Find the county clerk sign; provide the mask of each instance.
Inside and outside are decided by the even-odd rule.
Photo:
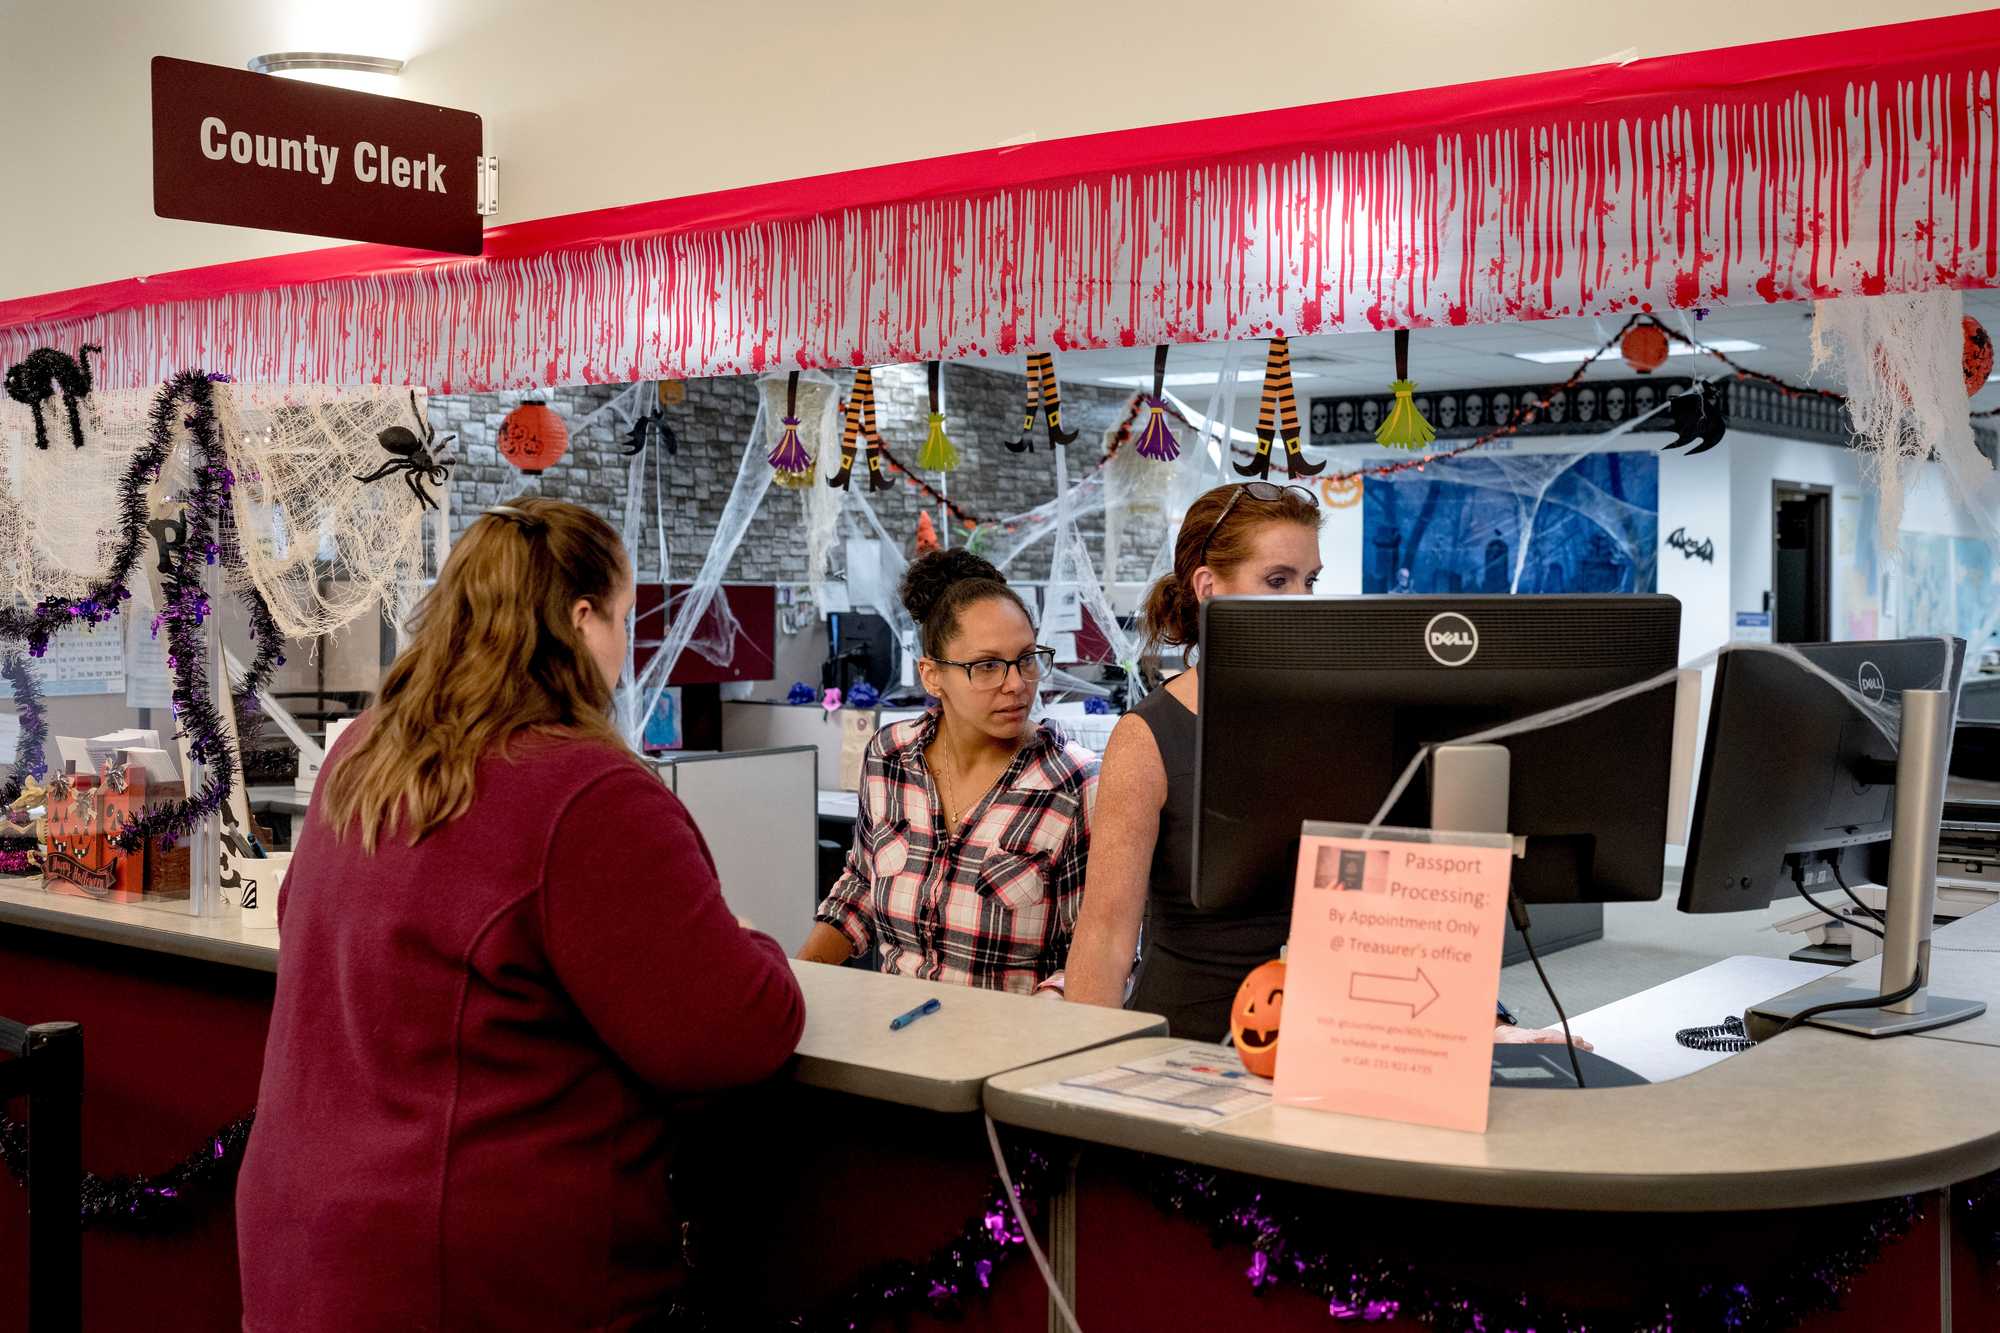
[[[154,208],[158,216],[477,255],[482,247],[476,163],[483,149],[482,119],[473,113],[165,57],[152,61]]]

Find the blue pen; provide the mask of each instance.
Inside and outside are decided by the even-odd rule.
[[[902,1029],[924,1016],[938,1011],[941,1007],[941,1001],[934,996],[915,1008],[891,1020],[890,1027],[892,1031]]]

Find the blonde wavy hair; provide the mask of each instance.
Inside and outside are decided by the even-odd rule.
[[[619,535],[600,517],[574,504],[525,496],[482,514],[451,551],[440,576],[415,613],[410,645],[389,669],[362,731],[326,779],[325,817],[338,837],[358,830],[364,850],[372,854],[384,836],[398,834],[411,845],[466,812],[474,801],[477,764],[529,731],[626,748],[610,720],[611,691],[575,627],[572,610],[580,598],[602,615],[612,614],[616,594],[632,574]]]

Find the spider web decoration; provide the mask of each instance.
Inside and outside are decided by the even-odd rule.
[[[398,388],[341,389],[226,385],[218,397],[218,412],[238,481],[232,492],[236,529],[243,535],[241,564],[230,570],[234,586],[248,580],[262,593],[278,626],[289,638],[317,638],[381,607],[394,607],[424,569],[426,508],[400,477],[364,483],[386,460],[379,436],[395,426],[424,435],[424,394]],[[444,464],[452,461],[444,436],[436,438],[430,452]]]
[[[155,385],[144,389],[98,391],[77,403],[84,434],[83,447],[71,447],[63,424],[63,448],[35,449],[34,426],[28,406],[0,397],[0,601],[38,602],[81,596],[104,571],[117,542],[121,515],[119,491],[133,456],[147,446],[150,410],[158,389]]]
[[[240,547],[226,558],[232,591],[255,586],[284,635],[314,637],[394,602],[398,583],[422,568],[425,508],[398,476],[372,485],[357,481],[387,459],[377,437],[394,425],[421,432],[407,389],[215,384],[213,402],[236,483],[232,490],[232,516],[217,540]],[[0,399],[0,602],[35,605],[52,598],[80,598],[103,575],[121,540],[120,488],[134,456],[146,447],[158,385],[138,390],[100,390],[80,402],[83,447],[37,450],[27,406]]]
[[[1956,290],[1920,294],[1830,299],[1816,303],[1812,336],[1814,372],[1829,362],[1837,365],[1865,477],[1879,488],[1878,540],[1884,552],[1899,553],[1904,496],[1913,468],[1935,457],[1941,462],[1950,495],[1972,515],[1987,541],[2000,541],[2000,485],[1991,465],[1974,443],[1963,377],[1963,300]]]

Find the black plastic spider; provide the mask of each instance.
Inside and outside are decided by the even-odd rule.
[[[391,426],[378,434],[378,442],[393,458],[374,472],[354,479],[366,483],[371,483],[400,472],[422,506],[435,509],[438,505],[422,484],[426,481],[442,486],[448,483],[451,462],[444,454],[456,437],[446,436],[434,455],[435,433],[417,404],[413,390],[410,395],[413,414],[422,431],[421,436],[404,426]]]

